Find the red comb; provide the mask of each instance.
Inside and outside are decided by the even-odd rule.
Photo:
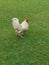
[[[28,23],[28,19],[26,19],[27,24]]]

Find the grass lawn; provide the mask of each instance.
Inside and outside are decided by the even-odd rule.
[[[0,0],[0,65],[49,65],[49,0]],[[29,18],[29,25],[30,29],[26,32],[24,37],[23,39],[19,38],[15,35],[15,32],[12,26],[12,18],[15,17],[16,17],[20,19],[20,22],[22,22],[25,18]]]

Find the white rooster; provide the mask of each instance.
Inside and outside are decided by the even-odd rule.
[[[19,20],[18,18],[13,18],[12,21],[13,28],[14,28],[18,37],[19,36],[22,38],[25,30],[26,32],[29,28],[28,21],[28,19],[25,19],[20,25]]]

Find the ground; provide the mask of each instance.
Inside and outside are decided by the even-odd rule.
[[[0,0],[0,65],[49,65],[49,0]],[[30,19],[29,20],[29,25],[30,29],[26,32],[24,38],[22,39],[17,37],[14,30],[12,26],[12,18],[15,17],[19,18],[20,22],[21,22],[26,18]]]

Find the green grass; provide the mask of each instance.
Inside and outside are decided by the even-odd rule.
[[[0,0],[0,65],[49,65],[49,0]],[[15,34],[14,30],[12,26],[12,20],[10,20],[14,17],[18,17],[20,20],[20,22],[24,20],[25,18],[29,18],[29,25],[30,29],[26,33],[23,39],[17,37]]]

